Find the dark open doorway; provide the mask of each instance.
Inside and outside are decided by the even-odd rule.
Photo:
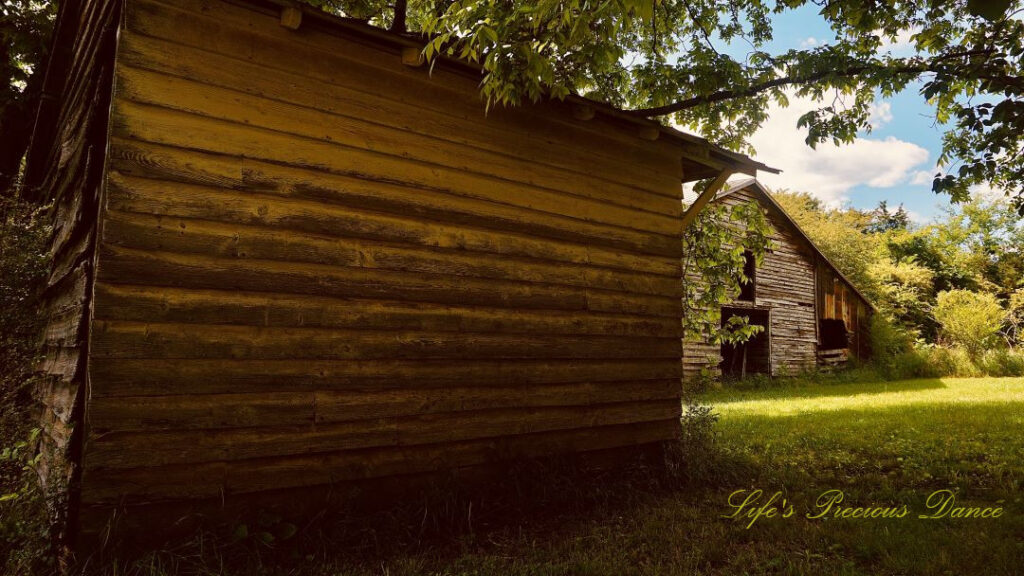
[[[736,300],[755,303],[756,289],[756,261],[751,251],[743,251],[744,262],[743,275],[746,278],[740,280],[740,287],[741,291]]]
[[[764,330],[746,342],[735,346],[722,343],[721,348],[722,361],[721,368],[723,376],[735,378],[742,378],[749,374],[770,374],[771,363],[770,344],[769,315],[767,310],[727,307],[722,308],[722,320],[723,326],[731,316],[748,316],[750,324],[763,326]]]

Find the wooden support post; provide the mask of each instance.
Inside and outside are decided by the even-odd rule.
[[[421,66],[425,63],[425,59],[423,55],[422,50],[416,47],[403,47],[401,55],[403,64],[408,66],[415,67]]]
[[[281,12],[280,25],[291,30],[296,30],[301,26],[303,14],[301,8],[296,5],[290,5],[284,7]]]
[[[728,179],[733,173],[729,170],[723,170],[708,186],[698,197],[683,215],[682,224],[682,229],[684,232],[692,225],[700,211],[714,198],[720,189],[724,186]]]

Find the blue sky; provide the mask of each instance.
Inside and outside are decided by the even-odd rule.
[[[759,160],[784,171],[781,175],[760,174],[762,181],[771,188],[785,188],[809,192],[832,204],[849,204],[858,208],[873,208],[882,200],[887,200],[890,206],[904,205],[915,221],[923,222],[941,214],[941,206],[948,206],[948,198],[931,193],[931,180],[941,148],[941,127],[934,124],[933,112],[914,87],[894,97],[877,102],[872,133],[862,133],[855,143],[837,148],[830,143],[819,145],[817,150],[811,150],[803,141],[806,133],[796,128],[796,119],[805,112],[818,106],[812,102],[792,99],[789,109],[771,109],[771,118],[752,140]],[[773,52],[830,42],[835,36],[818,14],[816,6],[812,5],[775,16],[775,38],[768,48]],[[906,38],[898,39],[888,48],[897,54],[910,52],[909,33]],[[721,47],[742,58],[750,46],[737,44],[732,48]]]

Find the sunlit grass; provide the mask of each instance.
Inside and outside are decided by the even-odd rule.
[[[726,418],[757,415],[772,416],[783,416],[844,410],[867,411],[934,404],[952,407],[979,404],[1007,405],[1024,402],[1024,378],[944,378],[872,383],[843,384],[825,387],[785,388],[740,392],[721,390],[708,394],[705,401],[713,403]]]

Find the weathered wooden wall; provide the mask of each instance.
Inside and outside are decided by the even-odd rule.
[[[46,286],[44,312],[47,319],[43,339],[42,377],[36,392],[41,412],[40,458],[36,468],[46,494],[56,529],[61,530],[68,524],[67,512],[76,510],[79,448],[83,425],[81,418],[86,385],[88,315],[93,279],[95,234],[104,163],[114,44],[118,12],[117,3],[103,0],[61,3],[54,49],[45,82],[45,92],[26,167],[26,193],[31,197],[51,202],[54,226],[50,250],[52,266]]]
[[[574,120],[567,105],[549,104],[484,113],[477,77],[441,63],[433,71],[402,65],[400,48],[311,21],[294,32],[281,26],[274,6],[213,0],[128,0],[119,44],[89,372],[91,384],[81,503],[87,531],[98,530],[114,508],[172,500],[211,499],[487,462],[500,457],[610,448],[668,439],[677,432],[680,407],[680,154],[670,142],[644,140],[604,119]]]
[[[771,341],[771,370],[773,375],[793,373],[812,368],[816,363],[815,268],[813,251],[770,206],[762,202],[755,192],[745,189],[724,196],[714,201],[729,206],[752,201],[760,202],[773,229],[771,239],[775,248],[766,254],[763,262],[756,272],[756,295],[752,308],[771,309],[769,334]],[[697,376],[702,368],[715,370],[721,359],[720,347],[704,341],[688,341],[684,341],[684,363],[687,378]],[[732,302],[730,306],[752,306],[744,302]]]
[[[818,278],[817,282],[816,305],[821,319],[832,319],[843,320],[846,326],[848,345],[846,349],[848,356],[863,359],[870,357],[870,345],[868,333],[870,316],[874,311],[864,298],[860,296],[850,283],[845,280],[831,265],[822,258],[818,258],[816,273]]]

